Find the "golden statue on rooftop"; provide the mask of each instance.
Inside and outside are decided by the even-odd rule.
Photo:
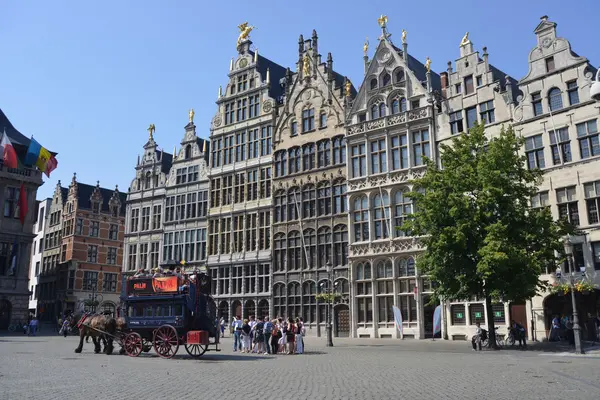
[[[428,73],[429,72],[431,71],[431,60],[427,55],[426,60],[426,62],[425,65]]]
[[[238,47],[241,43],[249,38],[250,33],[255,27],[248,24],[248,22],[244,22],[237,27],[240,31],[240,33],[237,42]]]
[[[367,37],[365,42],[363,46],[363,51],[365,56],[367,56],[367,54],[369,46],[369,42],[368,37]]]
[[[386,28],[388,20],[388,18],[387,16],[382,14],[378,19],[378,23],[379,25],[382,29]]]
[[[348,79],[347,78],[345,85],[345,95],[346,97],[350,97],[351,95],[351,81]]]
[[[469,32],[466,32],[466,33],[462,39],[460,45],[460,46],[464,46],[471,43],[469,39]]]
[[[148,130],[149,134],[149,139],[152,140],[153,138],[153,134],[155,131],[155,126],[154,124],[150,124],[147,130]]]
[[[306,55],[305,53],[303,60],[303,73],[304,77],[310,76],[311,72],[310,63],[310,58],[307,53]]]
[[[402,33],[402,43],[406,43],[407,35],[406,29],[405,31],[403,28]]]
[[[193,108],[191,109],[190,109],[188,114],[189,116],[189,122],[192,123],[193,123],[195,113]]]

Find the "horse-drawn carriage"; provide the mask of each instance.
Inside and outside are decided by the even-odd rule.
[[[125,353],[132,357],[136,357],[152,348],[162,358],[171,358],[178,352],[179,346],[183,345],[190,356],[197,358],[201,356],[213,346],[212,350],[219,351],[219,332],[216,314],[216,305],[210,293],[211,279],[207,274],[197,273],[183,279],[178,275],[155,277],[132,277],[126,280],[122,293],[122,300],[126,329],[120,335],[120,342]]]

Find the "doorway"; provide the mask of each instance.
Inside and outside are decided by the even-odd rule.
[[[526,334],[528,333],[527,315],[525,302],[514,302],[510,304],[509,311],[510,320],[509,323],[513,320],[525,328]]]
[[[7,330],[10,324],[12,306],[10,302],[7,300],[0,300],[0,330]]]
[[[349,308],[347,304],[343,304],[335,307],[334,312],[335,334],[336,337],[350,337],[350,317]]]
[[[430,296],[424,294],[423,298],[423,316],[424,338],[426,339],[435,338],[433,333],[434,327],[434,323],[433,319],[436,306],[436,304],[428,304],[430,301]],[[441,332],[438,332],[435,337],[436,338],[441,338]]]

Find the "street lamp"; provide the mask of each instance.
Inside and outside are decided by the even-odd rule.
[[[573,244],[569,237],[567,236],[564,241],[564,245],[567,261],[567,265],[568,271],[565,272],[568,274],[568,280],[570,287],[572,305],[573,315],[573,327],[575,347],[575,354],[583,354],[584,352],[582,348],[580,332],[581,330],[579,323],[575,293],[575,274],[573,262]],[[562,275],[560,267],[559,269],[558,267],[555,273],[557,279],[561,279]],[[580,269],[583,275],[585,275],[585,266],[581,266]]]
[[[327,342],[326,347],[333,347],[332,334],[332,320],[333,308],[332,310],[333,302],[333,268],[331,262],[328,261],[326,265],[327,270],[328,274],[328,278],[329,278],[327,287],[328,291],[327,319],[326,332],[327,330]]]

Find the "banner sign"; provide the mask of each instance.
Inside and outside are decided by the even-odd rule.
[[[443,306],[439,305],[435,308],[433,318],[433,331],[434,337],[437,333],[441,332],[441,317],[442,307]]]
[[[403,323],[401,310],[396,306],[395,305],[391,308],[393,309],[394,319],[396,327],[400,332],[402,337],[403,337]]]
[[[146,278],[133,278],[128,281],[128,294],[145,294],[168,293],[174,293],[178,292],[178,280],[177,276],[167,276],[169,277]]]

